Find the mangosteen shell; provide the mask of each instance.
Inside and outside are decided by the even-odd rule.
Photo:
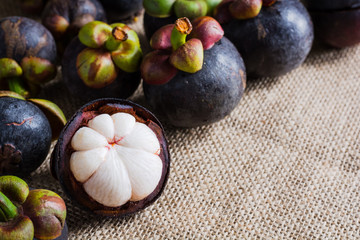
[[[203,68],[194,74],[178,71],[177,75],[164,85],[151,85],[143,82],[144,93],[147,101],[153,110],[164,118],[171,124],[178,127],[194,127],[213,123],[227,116],[238,104],[244,92],[246,85],[246,76],[244,63],[240,55],[233,44],[225,37],[224,37],[212,47],[204,52],[204,59]]]
[[[49,151],[51,143],[51,131],[50,124],[42,111],[36,106],[30,102],[10,97],[2,97],[0,100],[0,134],[0,175],[7,175],[26,176],[31,172],[38,168],[45,159]],[[21,161],[19,163],[15,162],[19,160]],[[19,153],[21,154],[20,159],[19,158]],[[4,155],[8,156],[4,159]]]
[[[100,0],[106,10],[107,13],[109,17],[112,21],[127,20],[136,16],[139,15],[143,8],[143,1],[141,0],[130,0],[132,1],[126,0]]]
[[[84,83],[78,75],[76,65],[77,57],[81,51],[88,47],[81,43],[77,36],[70,43],[67,47],[63,56],[62,63],[62,72],[63,80],[72,95],[77,97],[85,102],[93,100],[99,98],[110,97],[127,98],[133,94],[138,87],[140,83],[141,77],[140,71],[132,73],[128,73],[123,71],[119,69],[118,73],[118,77],[110,84],[102,88],[91,88],[85,85]]]
[[[238,20],[234,19],[228,23],[222,25],[226,36],[234,43],[244,60],[248,77],[274,77],[282,75],[294,69],[303,63],[310,51],[312,46],[314,35],[312,22],[308,13],[304,6],[297,0],[288,0],[284,1],[278,1],[269,7],[263,7],[260,13],[257,17],[246,20]]]
[[[172,16],[164,18],[159,18],[151,16],[145,12],[144,14],[143,23],[144,28],[145,32],[147,38],[150,39],[155,32],[160,28],[163,26],[170,24],[174,24],[177,19],[177,17],[176,16]]]
[[[59,181],[64,191],[70,199],[75,200],[84,209],[99,215],[111,217],[117,217],[132,214],[144,209],[156,201],[162,193],[166,185],[170,169],[170,156],[167,141],[163,127],[158,119],[150,111],[139,105],[128,100],[116,98],[105,98],[92,101],[86,104],[78,110],[66,124],[52,153],[50,161],[50,167],[53,177]],[[77,182],[70,170],[70,159],[71,155],[74,151],[71,146],[71,139],[78,129],[87,125],[88,121],[99,115],[104,113],[112,115],[119,112],[123,112],[135,115],[136,120],[144,123],[151,127],[159,140],[160,146],[162,150],[159,156],[163,163],[163,169],[161,178],[157,187],[150,195],[142,200],[134,202],[130,201],[119,207],[107,207],[93,200],[84,190],[81,183]]]
[[[31,56],[49,60],[53,64],[55,64],[57,55],[55,42],[53,37],[49,31],[41,24],[31,19],[24,17],[13,16],[11,17],[7,17],[0,20],[0,58],[11,58],[20,63],[23,58]]]
[[[331,10],[344,10],[358,8],[360,7],[360,0],[302,0],[302,1],[306,7],[310,10],[326,11]]]
[[[106,15],[102,5],[98,0],[49,0],[42,14],[42,22],[47,28],[49,23],[47,23],[48,19],[55,16],[61,16],[69,22],[70,26],[64,34],[60,35],[56,32],[52,32],[55,38],[60,41],[65,41],[65,45],[73,39],[77,35],[79,31],[82,26],[74,24],[74,20],[78,17],[85,15],[90,15],[96,20],[106,22]]]

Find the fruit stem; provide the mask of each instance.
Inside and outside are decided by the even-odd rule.
[[[107,49],[112,52],[118,49],[122,43],[128,39],[128,35],[127,34],[121,27],[117,26],[118,27],[113,28],[112,33],[109,37],[105,44],[106,49]]]
[[[17,213],[17,208],[1,191],[0,194],[0,222],[5,222],[10,220],[17,216],[18,212]]]
[[[14,78],[9,78],[7,79],[8,83],[9,89],[10,90],[19,94],[25,98],[28,98],[30,96],[30,92],[25,88],[25,84],[23,80],[21,78],[17,77],[12,77]]]
[[[171,44],[174,51],[176,50],[186,42],[186,38],[188,34],[192,31],[192,25],[189,19],[185,17],[184,17],[176,20],[175,25],[172,31],[171,36]]]

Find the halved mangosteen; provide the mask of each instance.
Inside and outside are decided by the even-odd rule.
[[[305,60],[311,49],[313,40],[313,26],[309,15],[306,9],[298,0],[274,1],[262,1],[254,0],[250,1],[230,0],[225,0],[215,8],[215,17],[222,24],[225,34],[235,45],[244,59],[247,71],[248,77],[273,77],[285,74],[300,65]],[[260,14],[248,18],[250,12],[257,7],[244,6],[244,2],[251,2],[261,8]]]
[[[89,210],[97,214],[112,217],[133,213],[146,207],[155,201],[163,191],[169,173],[170,159],[167,143],[162,126],[155,116],[143,107],[129,101],[118,99],[98,99],[87,104],[78,110],[64,128],[52,154],[51,161],[51,166],[53,174],[60,182],[66,193],[74,200]]]
[[[334,0],[330,1],[318,0],[302,0],[308,8],[314,23],[315,37],[325,44],[335,47],[340,48],[352,46],[360,42],[360,0]]]
[[[142,51],[140,45],[139,39],[135,31],[123,23],[116,23],[109,25],[99,21],[94,21],[87,24],[80,30],[78,38],[75,38],[67,47],[62,60],[62,71],[63,79],[70,92],[78,98],[86,101],[104,97],[113,97],[126,98],[133,94],[139,85],[141,78],[139,68],[142,57]]]
[[[244,62],[235,47],[227,38],[223,37],[223,30],[217,21],[210,17],[202,17],[195,19],[192,23],[186,18],[178,19],[175,24],[167,25],[159,29],[152,37],[150,43],[154,50],[144,57],[141,67],[145,97],[152,108],[174,126],[185,127],[194,127],[213,123],[227,116],[238,104],[243,94],[246,83],[246,78]]]
[[[103,7],[98,0],[49,0],[44,9],[42,13],[42,23],[53,35],[57,43],[58,49],[61,54],[64,52],[65,48],[69,43],[78,33],[81,27],[88,23],[96,20],[106,22],[106,16]]]

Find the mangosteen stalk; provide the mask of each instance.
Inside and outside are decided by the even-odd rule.
[[[12,219],[17,216],[17,209],[15,205],[1,192],[0,193],[0,222],[6,222]]]
[[[30,96],[30,92],[27,90],[26,89],[24,81],[20,78],[18,77],[14,77],[12,78],[8,78],[7,80],[9,88],[9,90],[15,92],[19,94],[25,98],[31,97]]]
[[[176,20],[175,25],[172,31],[171,36],[171,44],[174,51],[178,49],[181,46],[186,43],[186,37],[191,33],[192,29],[192,25],[189,19],[185,17]]]
[[[106,49],[110,51],[114,51],[118,49],[122,43],[128,39],[128,35],[127,34],[121,27],[117,26],[114,28],[113,29],[111,34],[105,43],[105,45]]]

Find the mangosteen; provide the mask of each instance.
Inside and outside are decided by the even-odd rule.
[[[1,97],[0,100],[0,152],[0,175],[8,174],[24,176],[38,168],[45,159],[49,151],[52,135],[49,121],[41,110],[32,103],[24,100],[11,97]]]
[[[249,77],[273,77],[282,75],[299,66],[305,59],[311,50],[313,39],[313,26],[309,15],[306,9],[298,0],[274,1],[268,1],[254,0],[250,1],[230,0],[225,0],[215,8],[215,17],[222,25],[226,36],[234,43],[244,60]],[[243,3],[248,2],[248,4]]]
[[[78,38],[75,38],[67,47],[62,60],[62,68],[63,80],[72,94],[80,99],[87,101],[102,97],[115,97],[126,98],[133,94],[140,82],[141,78],[139,68],[141,62],[142,56],[139,39],[135,31],[126,25],[121,23],[116,23],[109,25],[99,21],[94,21],[87,24],[80,30]]]
[[[131,21],[136,20],[136,17],[139,16],[143,8],[142,2],[144,1],[140,0],[100,0],[104,7],[110,20],[113,21]]]
[[[141,106],[126,100],[111,98],[95,100],[85,105],[76,112],[64,128],[51,156],[51,167],[54,177],[58,179],[65,192],[74,200],[87,209],[97,214],[112,217],[133,213],[146,207],[155,201],[160,195],[164,189],[169,172],[170,158],[166,138],[161,124],[153,114]]]
[[[144,29],[147,37],[150,38],[159,28],[168,24],[173,24],[177,19],[182,17],[186,17],[191,20],[203,16],[213,16],[214,10],[217,5],[222,1],[220,0],[144,0],[143,3],[145,11],[144,18]]]
[[[175,24],[167,25],[159,29],[152,37],[150,43],[154,50],[144,57],[141,67],[142,76],[144,81],[143,86],[146,99],[152,108],[174,126],[185,127],[193,127],[213,123],[227,116],[238,104],[244,92],[246,81],[244,62],[235,47],[227,38],[223,37],[223,31],[219,23],[211,17],[202,17],[195,19],[192,23],[186,18],[178,19]]]
[[[334,0],[330,1],[318,0],[303,0],[309,11],[313,20],[316,39],[324,43],[333,47],[340,48],[352,46],[360,42],[360,0]]]
[[[65,220],[66,216],[66,206],[64,201],[57,193],[44,189],[29,189],[28,185],[20,178],[13,176],[0,176],[0,233],[1,239],[7,240],[22,239],[67,239],[67,228]]]
[[[56,41],[58,46],[58,50],[63,53],[66,46],[78,33],[81,27],[90,22],[95,20],[102,21],[106,21],[106,17],[105,12],[101,3],[97,0],[49,0],[42,14],[42,22],[45,27],[52,33]]]
[[[41,24],[33,20],[23,17],[13,17],[2,18],[0,21],[0,45],[0,85],[1,89],[9,89],[26,97],[36,94],[41,84],[45,83],[54,78],[56,74],[56,68],[55,64],[56,58],[56,44],[50,32]]]

